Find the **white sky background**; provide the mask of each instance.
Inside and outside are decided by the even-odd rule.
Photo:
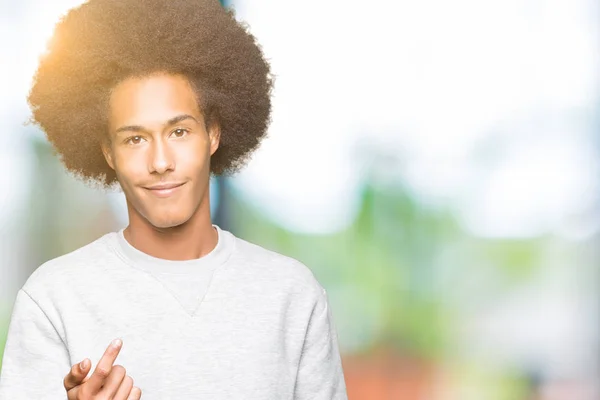
[[[70,8],[81,3],[80,1],[55,0],[43,3],[34,1],[16,2],[0,0],[0,185],[5,189],[0,197],[0,222],[5,228],[14,220],[14,215],[21,215],[18,211],[24,212],[22,208],[29,193],[32,168],[34,162],[33,155],[29,153],[27,142],[32,129],[22,126],[30,114],[26,99],[39,56],[44,50],[47,42],[60,15]]]
[[[271,61],[276,78],[273,118],[269,136],[246,170],[235,179],[235,187],[272,219],[292,230],[316,233],[334,231],[350,224],[358,208],[358,191],[365,174],[364,160],[356,157],[366,143],[398,156],[400,163],[390,174],[406,181],[423,202],[456,208],[467,229],[485,236],[528,236],[565,229],[565,220],[594,202],[598,189],[597,156],[591,145],[593,117],[598,85],[597,24],[591,1],[489,1],[461,0],[450,3],[440,0],[413,2],[382,1],[325,1],[280,2],[265,0],[239,0],[235,2],[238,18],[247,21]],[[14,132],[29,113],[25,99],[38,58],[60,14],[81,1],[66,0],[49,2],[30,2],[19,7],[3,2],[0,29],[3,52],[0,62],[0,126],[4,163],[23,167],[2,169],[0,182],[13,189],[12,195],[0,197],[1,219],[10,215],[27,191],[27,157],[23,145],[26,136]],[[569,224],[569,234],[585,236],[597,230],[596,226],[577,227]],[[495,149],[492,159],[484,159],[477,153],[482,146]]]
[[[248,169],[237,180],[238,185],[266,213],[289,228],[307,232],[335,230],[349,223],[355,211],[357,191],[364,165],[352,157],[351,147],[359,140],[378,143],[385,151],[400,154],[399,173],[425,202],[455,205],[469,230],[485,236],[530,236],[561,229],[566,216],[590,203],[597,193],[597,156],[590,147],[594,128],[591,124],[597,94],[598,70],[595,11],[587,1],[427,1],[413,2],[375,1],[306,1],[290,3],[265,0],[237,0],[238,18],[246,20],[270,59],[277,77],[271,138],[266,141]],[[475,154],[481,144],[500,145],[493,164]]]

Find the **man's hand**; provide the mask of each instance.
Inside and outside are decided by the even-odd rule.
[[[124,367],[120,365],[113,366],[122,346],[121,340],[115,340],[108,347],[100,360],[91,376],[86,378],[92,363],[86,358],[81,363],[73,365],[72,370],[64,377],[64,386],[67,392],[68,400],[108,399],[119,400],[139,400],[141,397],[141,389],[133,386],[133,379],[127,375]]]

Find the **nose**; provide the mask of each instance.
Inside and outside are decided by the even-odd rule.
[[[174,170],[175,166],[174,158],[172,152],[167,144],[162,141],[158,140],[152,143],[151,147],[151,151],[149,163],[149,173],[164,174],[165,172]]]

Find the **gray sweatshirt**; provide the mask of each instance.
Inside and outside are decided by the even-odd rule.
[[[247,242],[214,225],[219,235],[218,244],[212,252],[196,260],[172,261],[152,257],[131,246],[125,239],[122,231],[110,233],[76,251],[49,261],[36,269],[17,294],[9,328],[0,377],[0,400],[67,399],[62,380],[73,364],[89,357],[94,369],[109,343],[115,338],[123,339],[123,347],[114,365],[123,365],[146,400],[161,399],[308,399],[312,400],[347,399],[346,390],[336,333],[326,292],[306,266],[298,261]]]

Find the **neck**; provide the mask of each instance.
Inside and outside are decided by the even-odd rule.
[[[132,206],[128,203],[129,217],[129,225],[123,231],[124,237],[132,246],[149,255],[158,258],[177,261],[196,259],[208,254],[215,248],[218,240],[218,235],[210,220],[210,207],[209,200],[207,195],[191,218],[183,224],[168,228],[158,228],[154,226],[147,220],[134,210]]]

